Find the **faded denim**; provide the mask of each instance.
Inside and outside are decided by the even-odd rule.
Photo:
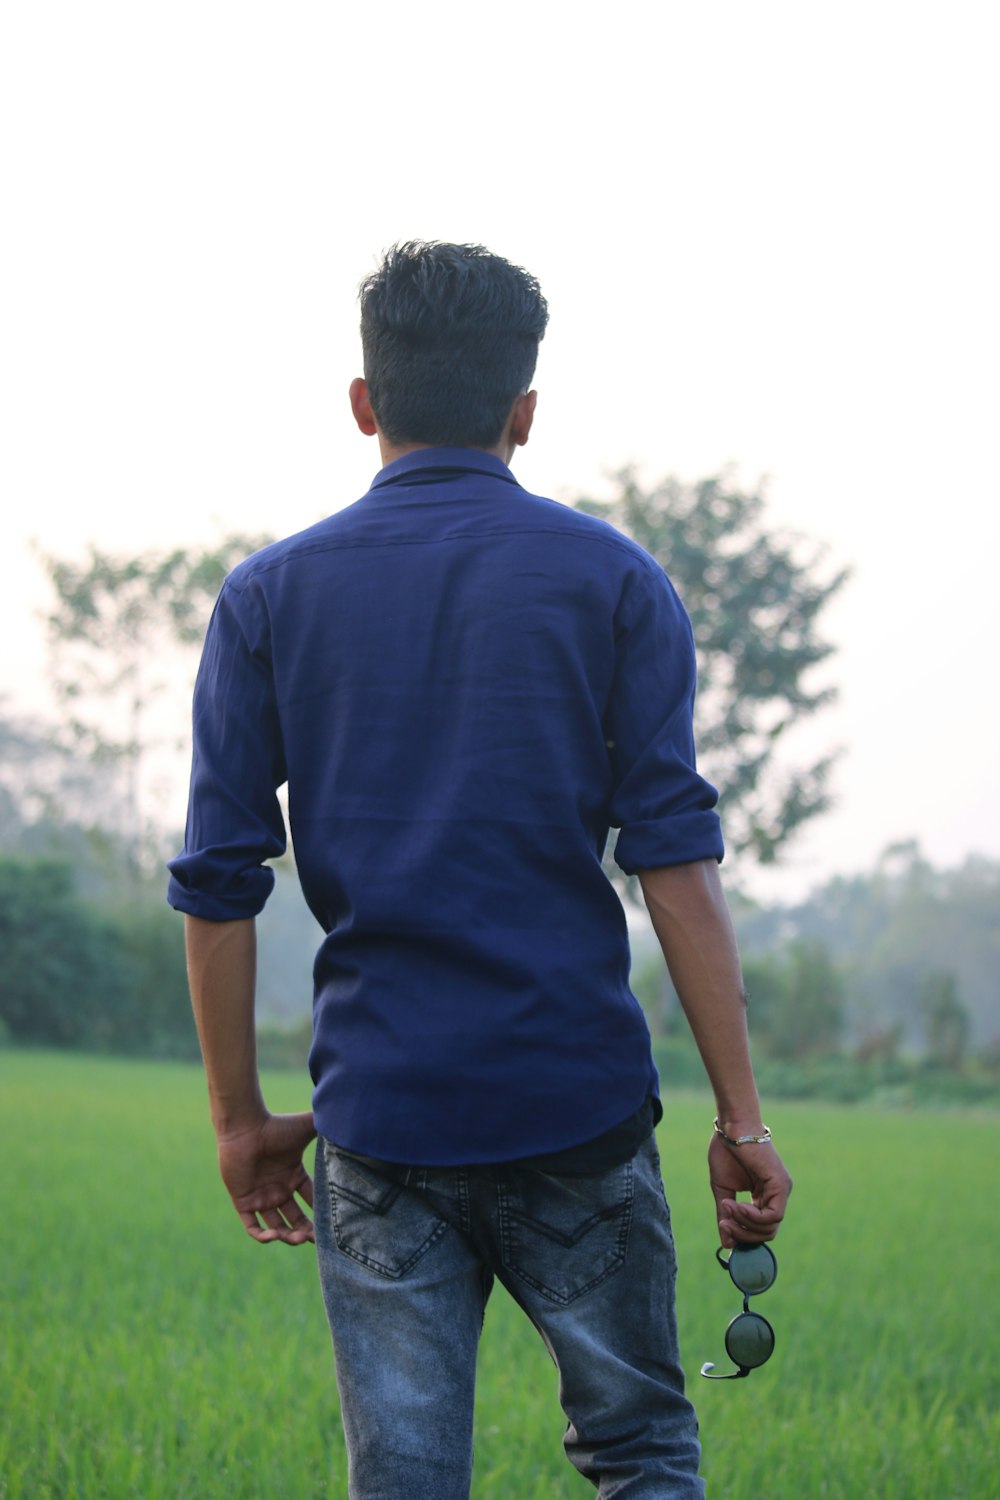
[[[696,1414],[684,1395],[674,1312],[675,1254],[655,1141],[651,1135],[632,1160],[598,1176],[560,1177],[520,1166],[401,1168],[342,1151],[321,1138],[317,1150],[315,1220],[321,1282],[333,1339],[349,1465],[349,1500],[468,1500],[472,1469],[475,1362],[485,1307],[496,1276],[538,1329],[558,1369],[560,1401],[568,1421],[563,1441],[568,1458],[607,1500],[693,1500],[702,1496]]]

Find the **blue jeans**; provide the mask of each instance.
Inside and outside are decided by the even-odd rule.
[[[333,1339],[349,1465],[349,1500],[468,1500],[471,1479],[473,1406],[477,1347],[492,1282],[497,1276],[537,1328],[559,1370],[559,1399],[568,1421],[563,1443],[568,1457],[605,1500],[692,1500],[702,1496],[696,1414],[684,1395],[674,1312],[675,1254],[655,1139],[651,1135],[631,1161],[594,1177],[559,1177],[523,1167],[401,1168],[343,1151],[327,1140],[317,1143],[315,1224],[321,1282]]]

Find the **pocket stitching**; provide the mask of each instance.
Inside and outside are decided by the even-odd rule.
[[[599,1222],[621,1216],[616,1248],[610,1263],[584,1284],[568,1293],[560,1292],[546,1284],[516,1261],[512,1244],[511,1227],[515,1222],[542,1229],[541,1222],[511,1206],[509,1195],[502,1183],[498,1185],[502,1255],[505,1266],[509,1271],[550,1301],[565,1306],[592,1290],[620,1270],[625,1261],[633,1214],[634,1196],[633,1164],[625,1163],[626,1168],[622,1199],[618,1204],[591,1216],[573,1236],[562,1236],[549,1225],[544,1225],[545,1238],[559,1240],[568,1248],[577,1243]]]
[[[335,1184],[332,1175],[333,1159],[350,1160],[349,1154],[342,1155],[331,1143],[324,1143],[327,1167],[326,1182],[331,1212],[331,1221],[338,1250],[352,1260],[389,1279],[397,1280],[406,1275],[448,1228],[447,1222],[434,1215],[432,1210],[425,1205],[428,1214],[434,1221],[431,1231],[416,1247],[405,1260],[391,1265],[383,1262],[346,1242],[347,1233],[341,1221],[340,1204],[348,1203],[382,1220],[406,1190],[401,1184],[391,1183],[375,1204],[363,1197]]]

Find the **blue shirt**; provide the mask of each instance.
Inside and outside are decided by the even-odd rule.
[[[647,1026],[628,985],[629,952],[624,911],[600,864],[610,826],[621,828],[614,857],[626,872],[723,855],[715,792],[696,772],[692,728],[695,662],[690,623],[666,575],[648,554],[605,523],[524,491],[498,458],[470,449],[420,449],[383,468],[365,497],[306,531],[257,552],[226,579],[210,624],[195,693],[193,765],[185,850],[171,863],[170,900],[180,910],[218,922],[249,917],[262,909],[275,878],[265,862],[285,849],[285,829],[275,790],[287,780],[296,864],[306,900],[325,933],[314,968],[313,1103],[318,1131],[348,1149],[392,1161],[440,1165],[508,1160],[564,1149],[598,1135],[633,1113],[657,1086]]]

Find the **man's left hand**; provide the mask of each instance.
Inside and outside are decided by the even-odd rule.
[[[774,1239],[784,1215],[793,1182],[772,1144],[760,1144],[731,1147],[713,1133],[708,1153],[711,1186],[715,1201],[720,1240],[723,1248],[731,1248],[737,1243],[758,1244]],[[737,1196],[741,1191],[751,1194],[751,1202],[739,1201]]]

